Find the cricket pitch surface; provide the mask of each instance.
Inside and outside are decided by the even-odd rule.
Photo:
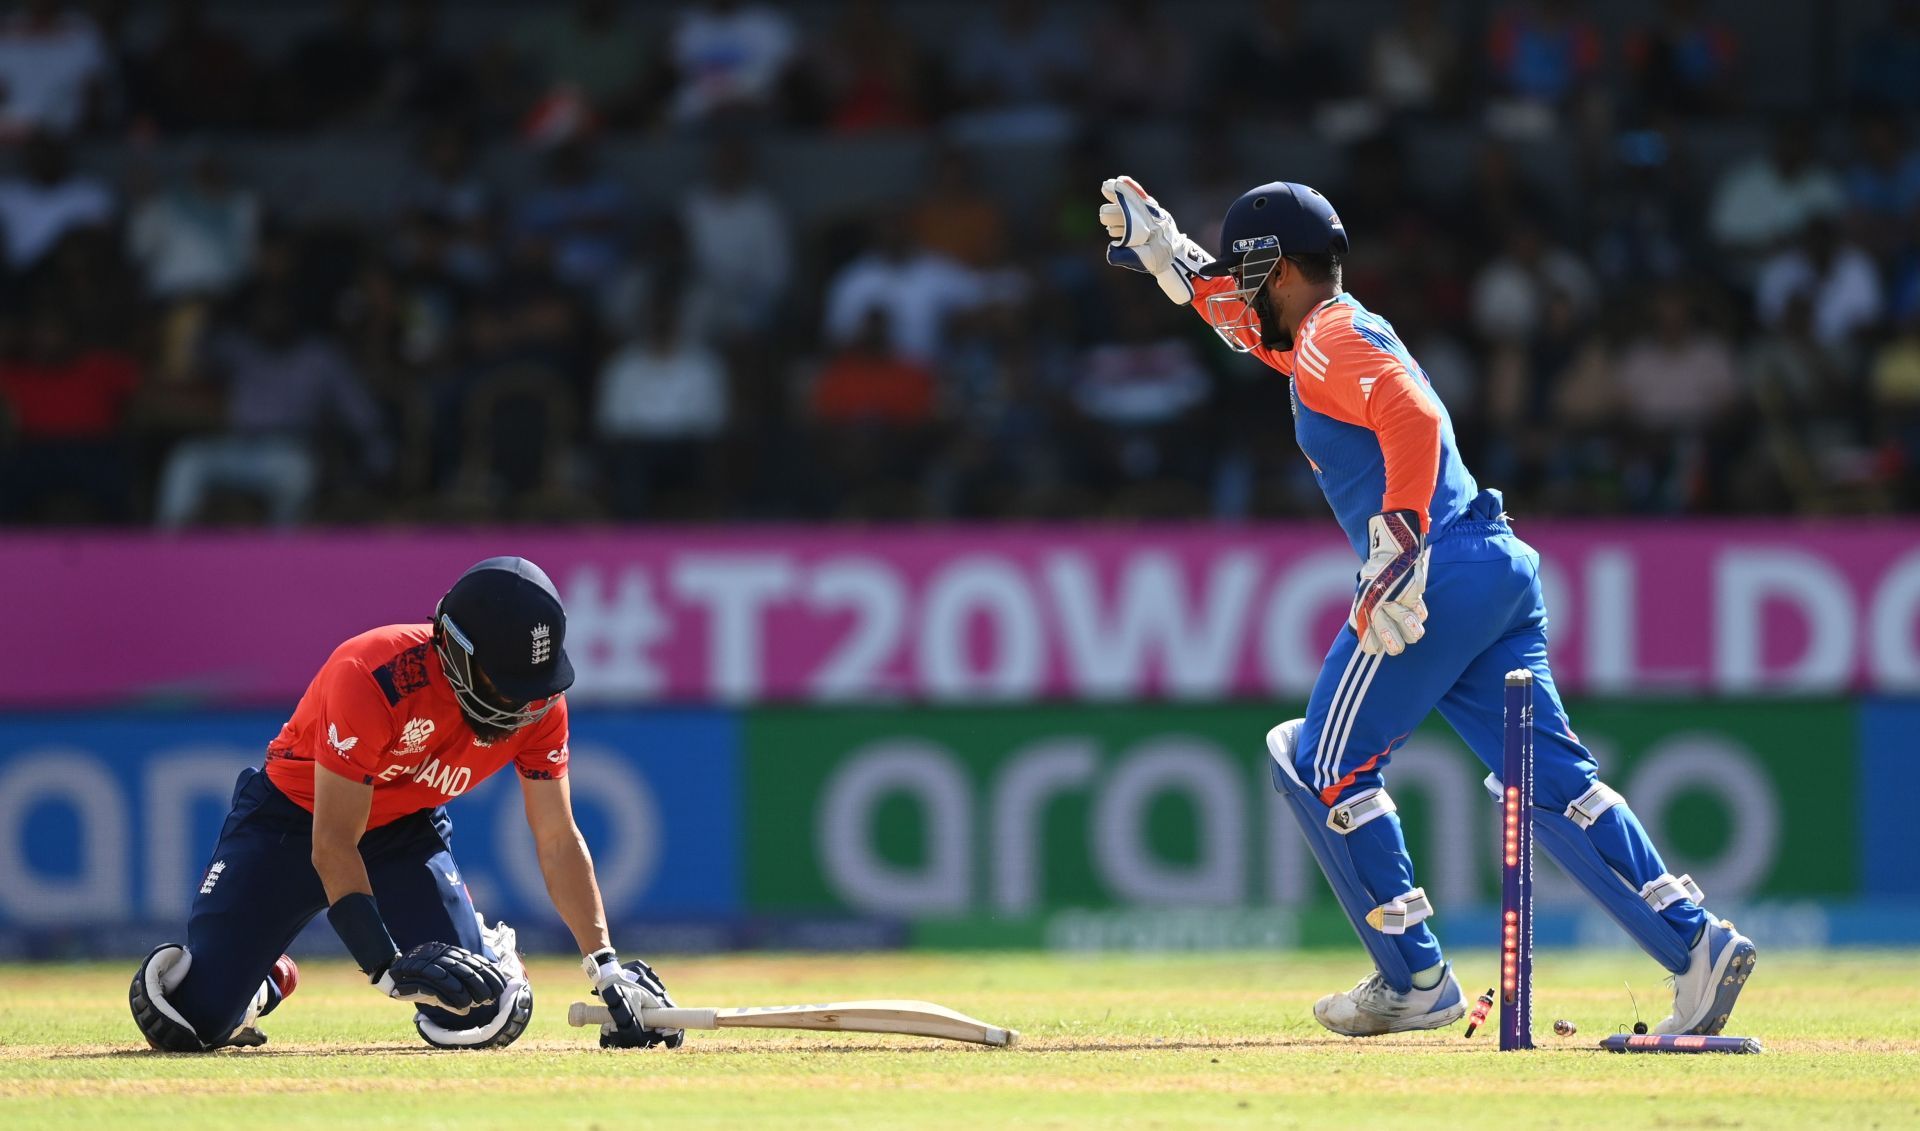
[[[1652,963],[1631,953],[1538,954],[1534,1052],[1499,1055],[1492,1025],[1464,1040],[1464,1023],[1437,1032],[1351,1041],[1324,1032],[1310,1016],[1317,996],[1349,987],[1364,971],[1361,951],[1084,957],[1025,953],[649,956],[679,1001],[710,1005],[776,1005],[867,998],[925,998],[1022,1033],[1021,1048],[1002,1050],[903,1037],[766,1031],[691,1032],[682,1050],[600,1051],[593,1030],[568,1029],[565,1009],[588,989],[574,961],[531,960],[536,1012],[527,1036],[503,1052],[437,1052],[415,1037],[406,1005],[381,1000],[345,961],[306,960],[297,994],[263,1023],[269,1046],[190,1057],[151,1054],[135,1034],[125,997],[134,963],[0,966],[0,1125],[15,1131],[46,1128],[325,1128],[490,1129],[724,1126],[885,1128],[1118,1127],[1695,1128],[1920,1127],[1920,951],[1768,952],[1763,939],[1759,967],[1726,1032],[1761,1038],[1764,1056],[1616,1055],[1596,1050],[1599,1038],[1632,1025],[1627,980],[1649,1025],[1665,1014],[1669,995]],[[1463,951],[1454,962],[1470,998],[1492,983],[1494,955]],[[1561,1017],[1579,1026],[1570,1038],[1553,1034]]]

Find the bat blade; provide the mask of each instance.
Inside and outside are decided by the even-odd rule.
[[[675,1008],[643,1010],[642,1022],[650,1027],[677,1028],[770,1028],[903,1034],[1005,1047],[1017,1045],[1019,1032],[985,1023],[934,1003],[912,1000],[872,1000],[821,1004],[720,1008]],[[609,1018],[604,1006],[575,1002],[569,1010],[569,1024],[579,1026],[608,1023]]]

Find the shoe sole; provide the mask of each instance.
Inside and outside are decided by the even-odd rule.
[[[1315,1019],[1331,1032],[1342,1036],[1358,1039],[1390,1035],[1396,1033],[1427,1030],[1443,1028],[1453,1024],[1465,1016],[1467,1009],[1464,1001],[1451,1007],[1409,1019],[1389,1029],[1376,1033],[1354,1033],[1342,1031],[1331,1026],[1315,1010]]]
[[[1729,953],[1717,972],[1714,995],[1702,1021],[1686,1031],[1687,1035],[1718,1035],[1725,1027],[1740,994],[1757,964],[1757,949],[1753,943],[1742,936],[1728,946]]]

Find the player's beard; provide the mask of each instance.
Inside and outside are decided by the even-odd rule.
[[[1285,324],[1274,305],[1270,290],[1263,286],[1252,305],[1260,322],[1262,334],[1262,344],[1265,348],[1282,352],[1290,351],[1294,347],[1293,333]]]

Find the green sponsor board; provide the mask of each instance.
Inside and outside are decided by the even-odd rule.
[[[747,726],[746,893],[753,911],[778,914],[864,914],[913,920],[922,939],[957,941],[986,926],[1007,942],[1044,942],[1046,932],[1105,931],[1149,937],[1208,931],[1218,945],[1330,944],[1350,937],[1290,815],[1270,787],[1263,735],[1288,712],[1268,705],[775,709],[751,712]],[[1665,850],[1671,870],[1691,872],[1717,903],[1854,896],[1859,890],[1859,856],[1850,825],[1833,814],[1852,810],[1858,784],[1853,708],[1843,703],[1593,703],[1573,706],[1575,728],[1600,759],[1603,778],[1626,794]],[[1487,771],[1437,719],[1397,752],[1388,776],[1423,883],[1438,908],[1483,904],[1497,897],[1494,808],[1481,782]],[[1579,901],[1571,884],[1548,867],[1540,880],[1542,903]],[[1193,909],[1234,912],[1195,918]]]

